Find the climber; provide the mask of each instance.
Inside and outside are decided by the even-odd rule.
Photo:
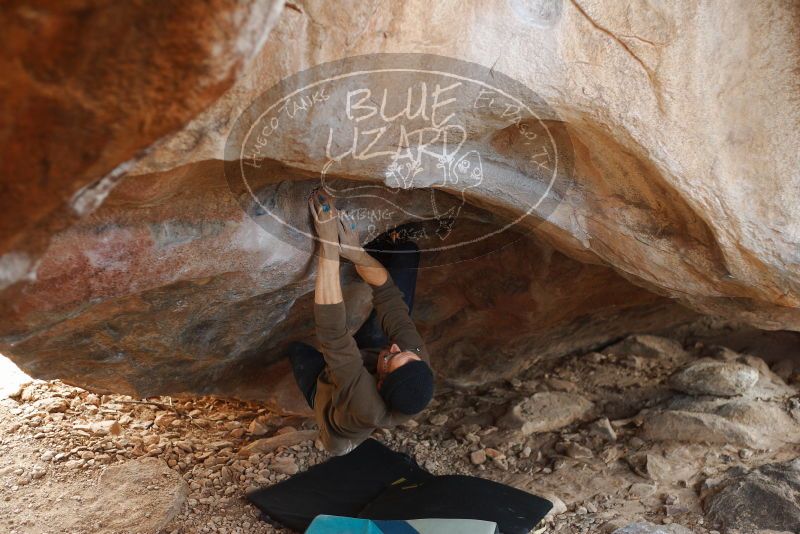
[[[304,343],[293,343],[288,350],[295,378],[310,407],[314,410],[323,446],[333,454],[345,454],[367,439],[376,428],[392,427],[406,421],[423,410],[432,399],[434,382],[428,354],[409,314],[412,307],[420,254],[415,243],[399,238],[397,234],[380,236],[367,248],[382,251],[374,256],[364,250],[359,241],[355,222],[345,214],[338,211],[329,196],[320,190],[315,190],[308,201],[319,244],[314,311],[316,333],[321,352]],[[345,310],[339,276],[340,256],[352,262],[360,276],[372,289],[373,309],[368,319],[354,336],[348,335]]]

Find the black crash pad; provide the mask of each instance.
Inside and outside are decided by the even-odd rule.
[[[382,493],[385,489],[398,480],[421,481],[434,476],[421,468],[409,455],[393,451],[377,441],[368,439],[347,455],[332,458],[282,482],[250,493],[246,497],[273,521],[298,531],[304,531],[317,515],[323,514],[350,517],[357,517],[363,508]]]
[[[408,455],[393,451],[375,440],[369,439],[347,455],[333,458],[285,481],[250,493],[247,497],[255,505],[272,521],[298,531],[304,531],[317,515],[331,515],[369,519],[410,519],[443,518],[477,519],[495,522],[503,534],[527,534],[536,526],[553,506],[549,501],[517,489],[481,478],[458,475],[434,476],[423,469]]]

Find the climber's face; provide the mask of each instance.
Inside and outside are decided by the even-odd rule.
[[[412,361],[418,361],[421,359],[416,353],[409,351],[402,351],[397,344],[394,344],[387,350],[382,351],[379,355],[377,363],[377,370],[381,382],[387,375],[406,364]]]

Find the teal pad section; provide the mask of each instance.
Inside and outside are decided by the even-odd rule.
[[[325,515],[320,515],[313,520],[304,534],[384,534],[382,530],[371,520]]]

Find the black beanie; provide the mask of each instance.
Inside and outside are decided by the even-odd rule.
[[[414,415],[420,412],[426,407],[433,397],[434,381],[432,370],[425,361],[412,361],[400,367],[387,375],[381,386],[380,393],[390,410],[399,412],[408,415]]]

